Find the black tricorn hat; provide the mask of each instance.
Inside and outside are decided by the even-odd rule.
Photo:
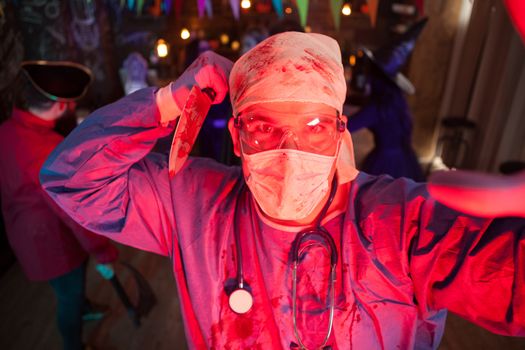
[[[369,49],[363,48],[362,50],[375,66],[403,90],[408,93],[414,93],[415,89],[410,81],[403,75],[399,72],[403,67],[414,48],[418,37],[428,21],[428,18],[423,18],[413,25],[395,41],[391,43],[381,47],[372,53]]]
[[[92,74],[89,68],[81,64],[68,61],[51,61],[39,60],[37,61],[24,61],[21,65],[21,69],[32,84],[38,91],[48,98],[54,101],[71,101],[79,99],[85,94],[92,80]]]

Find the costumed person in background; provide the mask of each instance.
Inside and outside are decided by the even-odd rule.
[[[147,80],[148,64],[147,60],[138,52],[134,52],[129,54],[124,62],[120,71],[121,80],[124,87],[125,94],[127,95],[133,93],[133,92],[148,86]]]
[[[495,333],[525,337],[525,218],[478,218],[444,207],[429,196],[425,185],[406,179],[360,173],[354,166],[352,141],[341,112],[347,92],[339,46],[334,39],[320,34],[288,32],[270,36],[234,63],[213,53],[205,53],[175,81],[162,89],[146,88],[94,112],[50,155],[39,176],[47,193],[82,226],[122,243],[170,257],[178,289],[189,348],[270,349],[436,349],[443,334],[447,309]],[[168,157],[150,151],[158,139],[173,132],[175,122],[188,123],[205,113],[203,103],[220,103],[229,90],[234,114],[228,123],[236,155],[242,159],[242,167],[228,167],[207,159],[190,157],[171,178]],[[174,159],[189,152],[182,148],[174,150]]]
[[[362,49],[358,55],[363,59],[359,60],[368,64],[368,81],[370,93],[369,100],[360,110],[349,118],[348,127],[351,133],[363,128],[368,128],[374,136],[375,147],[365,158],[361,167],[362,171],[375,175],[387,174],[395,178],[407,177],[417,181],[424,181],[423,172],[411,144],[413,123],[409,108],[404,93],[413,94],[415,90],[412,84],[399,72],[406,62],[415,45],[416,40],[428,20],[424,19],[414,25],[394,43],[383,47],[373,53],[366,49]],[[352,77],[354,85],[366,85],[361,73]]]
[[[110,263],[116,260],[119,251],[105,238],[94,234],[83,228],[66,215],[47,195],[41,188],[38,177],[41,166],[50,153],[64,139],[53,130],[55,122],[69,108],[74,108],[75,101],[84,94],[91,80],[91,74],[87,67],[70,62],[33,61],[22,63],[21,87],[15,99],[15,107],[10,118],[0,125],[0,186],[2,209],[9,242],[28,279],[35,281],[49,281],[57,298],[57,324],[63,340],[64,349],[82,349],[82,326],[83,316],[88,318],[101,315],[90,313],[90,306],[85,297],[85,277],[88,254],[93,254],[101,266],[107,270],[111,268]]]

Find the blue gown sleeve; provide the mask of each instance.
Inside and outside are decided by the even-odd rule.
[[[155,88],[147,88],[134,93],[95,111],[82,123],[53,151],[44,164],[40,173],[40,180],[44,189],[55,202],[70,216],[88,230],[101,234],[121,243],[163,255],[170,255],[173,224],[173,209],[167,170],[167,157],[162,155],[150,152],[159,138],[169,135],[174,125],[162,126],[159,122],[159,113],[155,100]]]
[[[428,198],[422,205],[420,214],[418,233],[412,239],[410,253],[410,269],[415,288],[415,295],[423,311],[445,308],[466,319],[495,333],[504,335],[525,336],[525,219],[515,218],[481,219],[456,212]]]
[[[429,196],[425,184],[419,184],[407,179],[393,179],[387,176],[382,176],[361,185],[361,193],[356,200],[357,214],[362,239],[372,242],[374,262],[388,272],[385,276],[395,285],[402,285],[407,281],[411,281],[413,298],[423,319],[430,317],[438,310],[446,309],[492,332],[505,335],[525,336],[525,218],[512,218],[484,219],[463,214],[438,203]]]

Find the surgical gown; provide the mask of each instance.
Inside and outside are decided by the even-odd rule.
[[[252,195],[245,188],[241,168],[224,166],[209,159],[190,158],[174,178],[168,176],[167,155],[150,152],[158,139],[173,131],[173,125],[161,126],[153,89],[144,89],[96,111],[71,134],[46,161],[40,176],[44,188],[65,211],[86,228],[124,244],[170,257],[178,289],[187,340],[191,349],[289,349],[292,343],[297,343],[292,321],[292,288],[290,246],[296,233],[274,229],[259,218]],[[447,309],[495,333],[525,336],[525,220],[514,218],[487,220],[460,214],[429,199],[425,186],[406,179],[372,176],[361,173],[351,184],[347,210],[324,225],[336,242],[338,258],[333,331],[328,343],[335,349],[436,349],[442,336]],[[327,300],[329,255],[324,246],[312,239],[301,248],[298,273],[298,331],[306,346],[317,347],[325,336],[329,313]],[[244,276],[254,297],[254,305],[247,314],[235,314],[228,306],[228,294],[235,282],[237,271],[234,229],[239,230]]]

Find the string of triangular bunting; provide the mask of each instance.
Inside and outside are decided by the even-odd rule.
[[[139,15],[143,14],[145,3],[149,4],[148,12],[157,16],[163,13],[169,13],[173,10],[178,18],[182,15],[182,10],[183,0],[154,0],[153,4],[144,0],[120,0],[120,8],[126,7],[129,11],[134,11]],[[339,30],[341,19],[341,8],[344,2],[343,0],[330,0],[330,4],[331,12],[335,27]],[[213,15],[213,9],[212,0],[197,0],[198,16],[202,17],[206,16],[212,19]],[[309,4],[309,0],[295,0],[301,25],[305,27],[307,23]],[[372,26],[376,26],[379,4],[380,0],[367,0],[368,12]],[[236,20],[240,20],[240,0],[229,0],[230,7],[233,15]],[[271,0],[274,10],[279,17],[284,17],[283,4],[283,0]],[[424,6],[424,0],[415,0],[415,4],[418,10],[422,14]]]

